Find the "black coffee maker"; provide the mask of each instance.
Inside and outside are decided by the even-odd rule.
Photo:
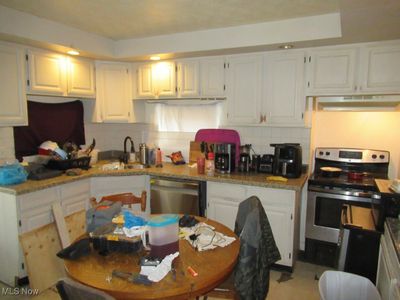
[[[251,144],[240,145],[240,153],[238,167],[238,171],[241,172],[249,172],[251,163],[250,158]]]
[[[292,143],[285,143],[283,144],[271,144],[269,145],[275,148],[274,154],[273,169],[273,174],[283,176],[289,178],[297,178],[301,176],[302,168],[302,149],[300,144]]]
[[[214,143],[215,157],[215,171],[222,174],[229,173],[233,172],[235,169],[235,151],[236,145],[232,143],[216,143],[215,145]]]

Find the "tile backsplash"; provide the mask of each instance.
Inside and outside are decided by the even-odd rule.
[[[188,161],[190,141],[194,140],[195,132],[159,132],[153,126],[146,124],[117,124],[95,123],[86,123],[85,127],[86,143],[89,145],[94,137],[96,140],[96,148],[101,151],[112,150],[123,150],[123,142],[125,137],[129,136],[133,139],[136,151],[138,151],[139,143],[143,142],[160,147],[163,152],[163,160],[168,160],[164,156],[176,151],[181,151],[186,160]],[[303,163],[308,163],[310,148],[310,128],[264,127],[241,127],[232,126],[223,128],[238,130],[242,144],[251,144],[256,153],[264,154],[273,153],[273,148],[269,146],[272,143],[300,143],[303,150]],[[14,146],[13,131],[12,127],[0,127],[0,160],[12,160],[15,158],[14,151]]]

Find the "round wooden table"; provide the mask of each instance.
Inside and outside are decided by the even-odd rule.
[[[179,240],[179,256],[174,262],[176,273],[175,279],[170,271],[160,282],[153,283],[149,286],[129,282],[123,279],[113,277],[111,281],[106,279],[110,278],[113,270],[138,273],[140,271],[139,260],[146,252],[131,254],[124,254],[115,252],[107,256],[102,256],[93,250],[89,256],[82,257],[77,260],[65,260],[65,265],[68,275],[75,280],[86,285],[102,290],[111,295],[117,299],[187,299],[203,295],[213,289],[225,280],[233,270],[238,257],[240,243],[238,238],[233,231],[221,224],[206,218],[195,217],[200,221],[204,221],[215,228],[215,230],[229,236],[237,238],[232,244],[223,248],[219,247],[212,250],[208,250],[200,252],[196,250],[185,240]],[[197,277],[192,276],[187,270],[189,265],[198,273]]]

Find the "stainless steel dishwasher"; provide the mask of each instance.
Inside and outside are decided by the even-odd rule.
[[[158,213],[174,213],[204,216],[205,215],[206,201],[206,182],[191,180],[183,180],[174,178],[156,177],[151,177],[151,213],[157,214]]]

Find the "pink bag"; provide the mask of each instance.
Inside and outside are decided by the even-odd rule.
[[[236,154],[236,164],[238,164],[239,160],[240,150],[239,152],[240,142],[240,138],[239,134],[236,130],[228,129],[202,129],[198,130],[195,136],[195,141],[200,142],[204,141],[205,142],[210,143],[208,142],[221,143],[234,143],[236,146],[235,152]]]

